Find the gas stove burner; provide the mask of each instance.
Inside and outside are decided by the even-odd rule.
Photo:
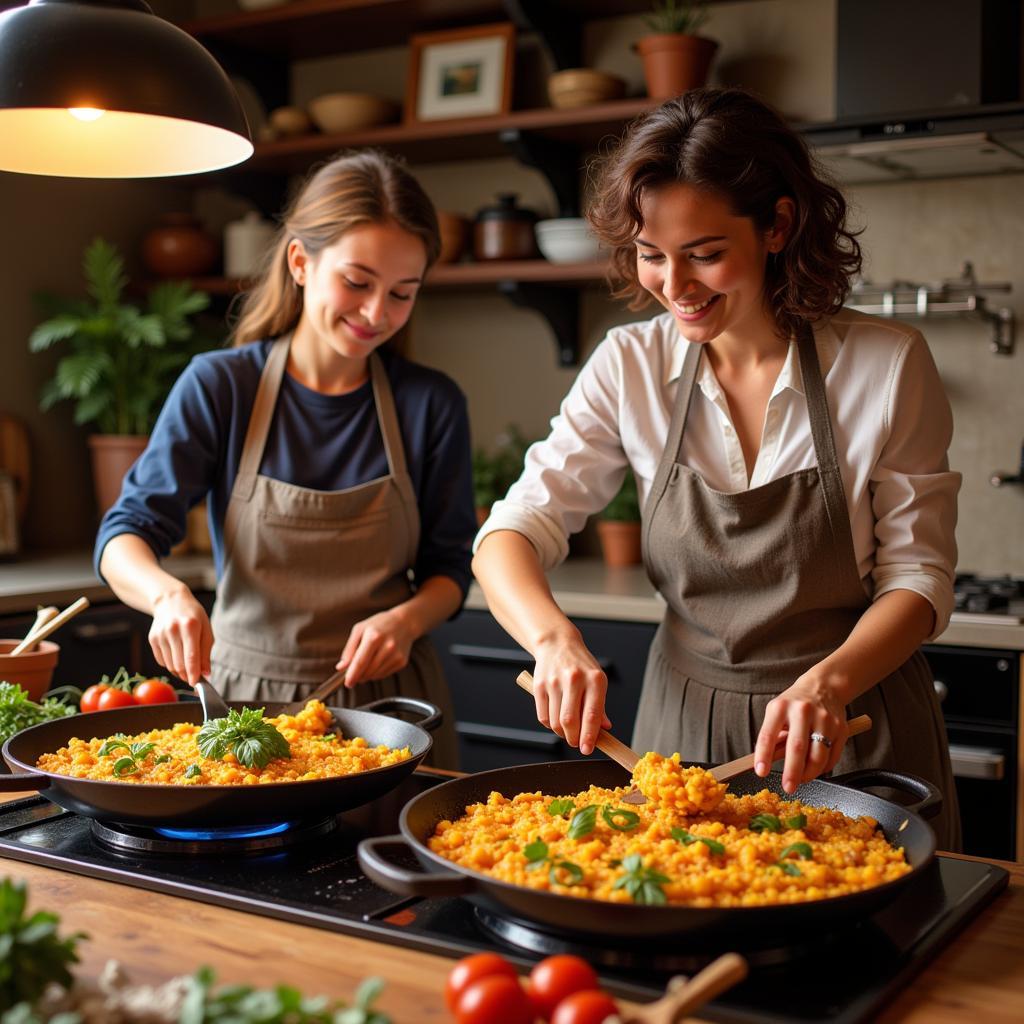
[[[94,820],[90,823],[92,833],[100,842],[121,852],[188,855],[213,853],[242,855],[275,852],[305,841],[325,835],[336,827],[336,818],[330,817],[317,821],[282,823],[272,825],[188,830],[165,828],[148,828],[135,825]]]
[[[1007,575],[1001,576],[987,576],[969,573],[962,573],[957,575],[954,589],[956,610],[976,614],[993,613],[1000,616],[1005,615],[1020,614],[1024,600],[1024,579]]]
[[[752,967],[765,968],[786,965],[817,952],[830,941],[819,936],[811,940],[741,949],[735,937],[730,940],[723,939],[720,946],[705,937],[694,938],[694,948],[688,948],[677,938],[646,942],[637,940],[621,946],[603,935],[590,942],[586,936],[561,934],[520,918],[495,912],[480,906],[474,906],[475,919],[485,933],[511,946],[542,956],[568,953],[581,957],[599,968],[694,974],[726,952],[739,950]]]

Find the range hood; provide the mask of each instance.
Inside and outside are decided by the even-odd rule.
[[[1024,172],[1024,102],[953,110],[947,109],[931,113],[891,114],[870,119],[850,118],[830,122],[797,126],[817,156],[840,182],[851,184],[1017,172]]]

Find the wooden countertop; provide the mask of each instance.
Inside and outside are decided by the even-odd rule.
[[[453,960],[387,945],[10,860],[2,872],[29,884],[31,908],[57,910],[62,918],[61,934],[82,930],[91,937],[80,944],[79,978],[96,978],[109,958],[121,960],[135,982],[157,984],[176,974],[190,974],[203,963],[214,967],[221,982],[247,983],[263,987],[283,981],[307,993],[350,999],[361,979],[375,974],[388,981],[380,1006],[399,1024],[451,1021],[443,1002],[443,983]],[[1020,954],[1020,937],[1024,932],[1024,865],[1005,865],[1011,873],[1010,886],[944,950],[879,1019],[880,1024],[946,1024],[1019,1022],[1024,1001],[1024,959]]]

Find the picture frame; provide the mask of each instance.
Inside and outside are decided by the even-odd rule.
[[[515,28],[510,22],[417,34],[410,37],[410,58],[404,121],[408,124],[421,122],[508,114],[511,107]]]

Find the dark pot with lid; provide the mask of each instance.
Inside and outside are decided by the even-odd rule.
[[[536,256],[534,228],[539,216],[533,211],[516,205],[517,195],[513,193],[502,193],[497,195],[498,205],[484,208],[477,213],[473,229],[473,255],[477,261],[520,259],[527,259]]]

